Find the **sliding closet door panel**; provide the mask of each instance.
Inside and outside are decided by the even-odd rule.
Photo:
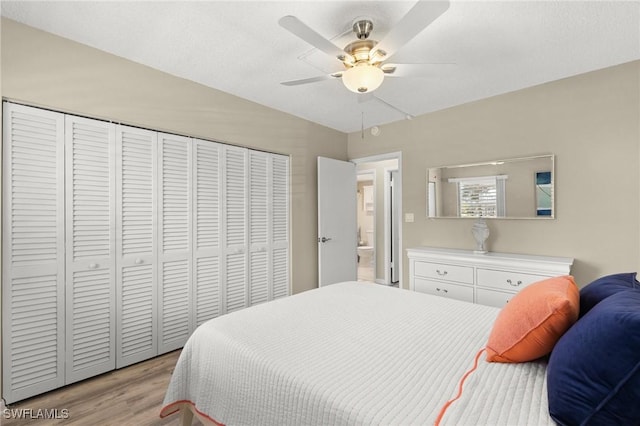
[[[183,257],[190,252],[191,236],[190,226],[191,170],[191,139],[183,137],[159,134],[160,155],[161,199],[161,229],[160,242],[163,255],[176,254]]]
[[[64,115],[57,113],[6,103],[3,112],[3,208],[2,337],[3,399],[11,403],[64,385],[64,317],[65,301],[64,214]]]
[[[249,305],[253,305],[270,300],[269,277],[269,259],[270,255],[268,246],[270,198],[269,161],[270,155],[266,153],[257,151],[249,151],[249,244]]]
[[[199,140],[194,140],[193,144],[194,154],[194,185],[193,212],[194,258],[193,303],[192,307],[194,328],[210,319],[216,317],[221,314],[221,268],[220,261],[222,240],[220,223],[222,218],[221,187],[221,164],[222,150],[221,145],[211,142]]]
[[[289,252],[288,248],[274,248],[272,254],[272,269],[273,291],[273,299],[284,297],[290,295],[289,274]]]
[[[195,317],[195,328],[208,320],[216,317],[220,315],[222,306],[221,300],[220,281],[221,268],[220,261],[220,256],[203,256],[195,259],[195,272],[196,276],[195,285],[195,307],[194,311]]]
[[[271,231],[270,237],[271,247],[271,273],[272,299],[290,295],[290,284],[289,249],[290,245],[289,228],[290,195],[289,191],[290,185],[289,177],[290,169],[288,156],[272,154],[270,158],[271,169],[270,173],[271,185],[270,201],[271,211],[270,215]]]
[[[270,300],[269,295],[269,270],[268,268],[269,256],[266,248],[260,248],[255,251],[251,251],[249,257],[249,282],[250,294],[249,292],[250,305],[254,305],[260,303]]]
[[[247,280],[246,275],[246,254],[241,250],[236,253],[228,253],[226,256],[226,301],[226,312],[232,312],[246,307],[246,284]]]
[[[143,264],[139,265],[124,265],[119,269],[121,287],[119,317],[120,332],[118,336],[118,354],[117,367],[120,368],[152,357],[157,354],[157,346],[156,323],[154,315],[155,311],[155,300],[150,300],[150,295],[155,294],[155,283],[153,279],[155,273],[153,264]]]
[[[192,227],[191,209],[192,189],[192,140],[188,138],[160,133],[158,137],[159,157],[160,204],[159,209],[159,310],[159,353],[164,353],[182,347],[193,329],[192,320],[190,313],[191,299]]]
[[[223,208],[224,214],[223,220],[225,241],[224,246],[225,268],[224,274],[226,286],[225,301],[226,312],[231,312],[247,306],[247,202],[247,156],[248,150],[241,148],[225,146],[223,150],[224,156]]]
[[[66,168],[66,385],[111,370],[115,368],[115,171],[115,130],[111,123],[66,115],[65,132]]]
[[[195,200],[194,210],[195,216],[194,222],[196,227],[195,238],[196,250],[201,251],[212,250],[212,253],[219,254],[221,243],[221,229],[220,225],[221,215],[221,170],[220,161],[222,148],[219,144],[195,139],[194,143],[195,155],[195,192],[194,196]]]
[[[118,126],[116,130],[117,164],[117,252],[118,264],[116,281],[117,297],[117,323],[116,367],[120,368],[152,357],[158,354],[157,329],[157,253],[156,249],[157,229],[156,221],[157,203],[157,132],[123,126]]]

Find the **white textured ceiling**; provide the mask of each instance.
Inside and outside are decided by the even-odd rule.
[[[342,46],[355,39],[350,31],[353,19],[363,16],[373,18],[372,38],[379,40],[416,3],[412,1],[139,1],[135,2],[43,1],[1,1],[0,8],[3,16],[149,66],[327,126],[345,132],[404,119],[407,113],[414,116],[629,61],[640,59],[640,1],[451,1],[450,9],[395,54],[392,63],[436,63],[419,77],[387,78],[374,94],[380,99],[359,102],[358,95],[348,91],[339,80],[329,80],[302,86],[285,87],[279,82],[318,76],[335,70],[336,60],[313,48],[278,25],[278,19],[285,15],[294,15],[321,34]]]

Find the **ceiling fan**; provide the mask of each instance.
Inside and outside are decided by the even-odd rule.
[[[395,73],[403,67],[407,67],[411,64],[394,64],[387,62],[403,45],[412,39],[446,11],[449,7],[449,0],[419,0],[409,11],[386,35],[380,42],[369,38],[373,27],[373,22],[367,18],[356,19],[352,26],[357,38],[342,49],[321,35],[294,16],[289,15],[282,17],[279,21],[279,25],[316,48],[334,57],[341,62],[344,69],[330,74],[298,80],[282,82],[283,85],[290,86],[306,84],[331,79],[340,78],[349,91],[357,93],[370,93],[379,87],[386,76],[400,76],[401,72]]]

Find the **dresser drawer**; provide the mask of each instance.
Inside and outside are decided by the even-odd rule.
[[[514,297],[516,293],[509,293],[491,290],[483,289],[476,289],[476,303],[479,304],[497,307],[502,308]]]
[[[511,272],[505,271],[477,268],[477,286],[487,287],[509,291],[516,292],[530,284],[539,281],[549,278],[548,276]]]
[[[432,278],[440,280],[458,282],[468,284],[473,284],[473,267],[461,266],[427,262],[416,261],[414,267],[414,273],[416,277]]]
[[[473,287],[469,287],[465,286],[442,282],[429,280],[425,279],[415,278],[414,283],[414,290],[420,292],[469,302],[473,303],[473,296],[474,292]]]

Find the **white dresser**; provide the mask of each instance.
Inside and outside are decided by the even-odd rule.
[[[550,277],[569,274],[573,262],[573,258],[539,256],[490,252],[485,254],[476,254],[471,250],[448,249],[442,248],[418,247],[407,249],[410,266],[410,289],[416,291],[486,305],[502,307],[520,290],[530,284]]]

